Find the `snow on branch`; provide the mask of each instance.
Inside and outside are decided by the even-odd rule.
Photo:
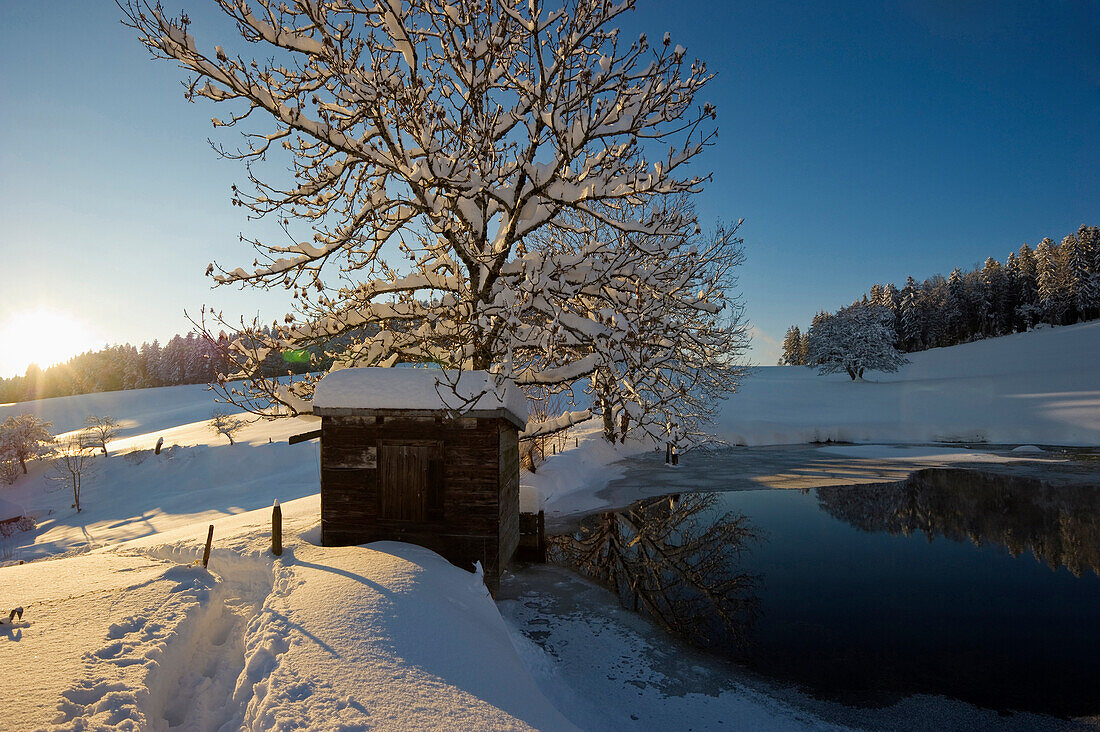
[[[237,29],[229,37],[141,0],[123,1],[124,20],[154,57],[174,62],[190,74],[185,96],[204,99],[224,110],[213,125],[242,131],[239,146],[218,151],[243,163],[248,184],[233,189],[231,201],[254,217],[273,217],[288,239],[278,242],[247,239],[257,254],[250,266],[210,264],[214,283],[286,290],[291,304],[282,322],[244,324],[232,332],[235,372],[248,386],[226,389],[226,398],[264,413],[304,411],[317,374],[279,385],[268,367],[273,355],[308,351],[319,368],[430,362],[457,369],[483,369],[527,385],[562,388],[591,377],[607,409],[630,417],[630,428],[657,432],[681,406],[683,423],[700,424],[708,403],[733,387],[745,336],[739,304],[729,288],[740,239],[703,242],[689,201],[710,176],[693,166],[715,136],[716,109],[699,98],[712,74],[667,38],[651,45],[645,34],[629,40],[614,26],[634,3],[579,0],[561,4],[499,0],[309,0],[209,0]]]
[[[526,429],[518,435],[520,440],[527,440],[545,436],[563,431],[592,418],[591,410],[587,410],[565,412],[557,417],[548,420],[537,422],[528,422]]]

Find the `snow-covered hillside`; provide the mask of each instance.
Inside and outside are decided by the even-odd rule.
[[[215,403],[215,397],[205,384],[164,387],[85,394],[0,405],[0,421],[12,415],[31,413],[52,423],[54,433],[64,433],[81,428],[89,415],[116,417],[120,423],[119,437],[126,437],[165,429],[209,419],[214,411],[226,406]]]
[[[968,442],[1100,445],[1100,321],[1065,327],[1046,329],[911,354],[910,363],[894,373],[867,372],[865,382],[852,382],[845,373],[821,376],[811,367],[759,367],[745,380],[736,395],[724,403],[717,427],[720,436],[731,443],[749,445],[791,444],[825,440],[863,442]]]

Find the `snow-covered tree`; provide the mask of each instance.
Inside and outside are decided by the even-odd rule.
[[[879,301],[871,303],[880,305],[892,311],[896,311],[899,305],[900,300],[900,296],[896,286],[892,283],[888,283],[883,286]]]
[[[1063,290],[1058,263],[1057,247],[1051,239],[1045,237],[1037,246],[1035,250],[1037,293],[1038,303],[1045,318],[1052,325],[1059,324],[1064,311]]]
[[[983,334],[990,336],[995,336],[1003,333],[1002,315],[1005,298],[1004,279],[1000,263],[992,257],[988,257],[980,273],[981,288],[980,313]]]
[[[187,15],[172,19],[158,8],[136,0],[125,3],[126,21],[155,56],[177,62],[191,73],[187,97],[202,97],[230,108],[216,127],[249,126],[244,148],[224,154],[246,161],[253,192],[235,189],[233,201],[257,216],[272,216],[284,226],[291,244],[251,240],[260,256],[250,269],[209,266],[216,283],[287,289],[295,310],[266,337],[256,322],[235,334],[233,352],[239,375],[251,378],[248,388],[224,396],[256,412],[273,400],[293,412],[312,391],[313,376],[286,388],[257,375],[257,366],[273,351],[319,346],[342,336],[346,345],[330,353],[336,368],[424,361],[491,371],[522,384],[563,387],[608,365],[605,345],[627,342],[637,331],[611,282],[646,291],[658,283],[644,267],[681,245],[696,222],[658,213],[674,210],[652,202],[698,189],[705,177],[687,167],[713,138],[714,108],[695,99],[711,75],[668,38],[625,40],[613,25],[633,4],[583,0],[552,8],[538,2],[465,0],[395,2],[215,0],[216,6],[234,21],[240,37],[212,45],[198,39]],[[630,237],[585,237],[580,248],[563,247],[561,237],[539,236],[550,224],[563,222],[581,234],[601,226]],[[723,308],[713,292],[676,292],[678,307],[713,317]],[[262,167],[270,159],[288,160],[294,178],[289,182]],[[296,225],[310,226],[308,242],[292,235]]]
[[[1089,280],[1087,300],[1088,307],[1083,317],[1088,318],[1100,317],[1100,227],[1081,225],[1075,236],[1086,260],[1089,274]]]
[[[1025,243],[1018,249],[1016,282],[1017,286],[1016,312],[1022,328],[1026,330],[1032,328],[1041,317],[1041,313],[1038,302],[1037,265],[1035,255],[1032,249]]]
[[[960,343],[965,339],[966,333],[967,317],[966,313],[968,301],[966,292],[964,276],[959,268],[955,268],[951,273],[947,281],[947,296],[944,319],[948,334],[952,344]]]
[[[1082,240],[1072,234],[1063,239],[1060,248],[1064,253],[1067,298],[1077,320],[1091,317],[1099,299],[1096,288],[1099,284],[1091,270],[1092,258],[1088,238]]]
[[[922,336],[923,326],[920,299],[920,289],[913,277],[909,275],[905,286],[901,291],[899,297],[900,301],[895,331],[904,350],[911,351],[919,350],[923,347]]]
[[[781,365],[793,366],[806,364],[806,355],[803,349],[803,339],[801,331],[797,325],[793,325],[788,328],[782,344],[783,353],[780,362]]]
[[[808,357],[809,363],[819,365],[821,374],[845,371],[853,379],[862,378],[865,369],[893,372],[906,362],[894,345],[895,334],[888,324],[889,318],[888,311],[880,306],[857,303],[840,310],[835,314],[816,319],[810,331],[810,350]]]
[[[925,280],[921,287],[921,294],[920,298],[922,322],[922,340],[926,347],[933,347],[947,345],[947,327],[945,313],[948,296],[946,280],[941,275],[937,274]]]
[[[0,426],[0,454],[5,455],[19,463],[24,474],[28,474],[26,460],[46,454],[55,439],[50,431],[52,424],[32,414],[22,414],[8,417]]]
[[[602,320],[603,332],[591,333],[593,341],[567,333],[533,346],[519,342],[513,353],[532,368],[557,349],[573,349],[577,358],[597,358],[591,389],[603,417],[605,438],[614,441],[625,423],[633,433],[671,441],[681,450],[706,438],[705,427],[712,419],[716,402],[732,393],[741,374],[740,357],[748,342],[741,303],[734,297],[735,271],[743,260],[742,243],[734,228],[720,227],[711,237],[688,233],[681,237],[652,237],[637,233],[602,232],[602,224],[582,236],[573,249],[589,249],[591,241],[618,241],[611,251],[621,263],[603,268],[604,285],[590,280],[585,286],[576,274],[566,279],[574,294],[553,292],[559,285],[549,283],[550,293],[533,288],[523,299],[524,304],[557,295],[562,307],[572,308],[575,315]],[[549,314],[539,308],[516,310],[517,333],[534,325],[533,333],[546,329]],[[680,218],[691,201],[679,200],[675,215]],[[560,328],[570,313],[561,310],[555,317]],[[710,303],[711,307],[699,307],[698,302]],[[549,231],[562,233],[556,224]]]

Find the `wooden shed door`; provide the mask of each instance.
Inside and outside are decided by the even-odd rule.
[[[382,518],[412,521],[423,521],[436,512],[436,495],[440,491],[438,470],[441,445],[437,443],[417,444],[383,444],[381,448],[380,497],[380,514]]]

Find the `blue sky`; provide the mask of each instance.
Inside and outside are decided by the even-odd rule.
[[[706,221],[743,219],[748,260],[741,274],[742,290],[756,334],[752,357],[757,363],[772,364],[787,325],[806,325],[815,311],[847,304],[874,283],[950,272],[1049,236],[1059,238],[1083,223],[1100,224],[1100,3],[1089,0],[1025,2],[918,0],[813,3],[743,2],[681,4],[641,0],[623,30],[658,37],[666,31],[717,74],[705,96],[719,107],[719,138],[700,163],[714,175],[700,202]],[[0,2],[0,325],[17,313],[45,306],[81,320],[91,343],[164,339],[189,327],[182,314],[209,303],[229,313],[282,315],[283,296],[211,289],[203,273],[211,258],[236,267],[253,259],[237,234],[257,231],[229,202],[229,186],[245,178],[238,164],[218,159],[205,140],[234,140],[210,127],[214,104],[185,102],[175,66],[151,60],[109,2]],[[19,369],[11,342],[0,343],[0,377]],[[167,0],[168,10],[203,5]]]

